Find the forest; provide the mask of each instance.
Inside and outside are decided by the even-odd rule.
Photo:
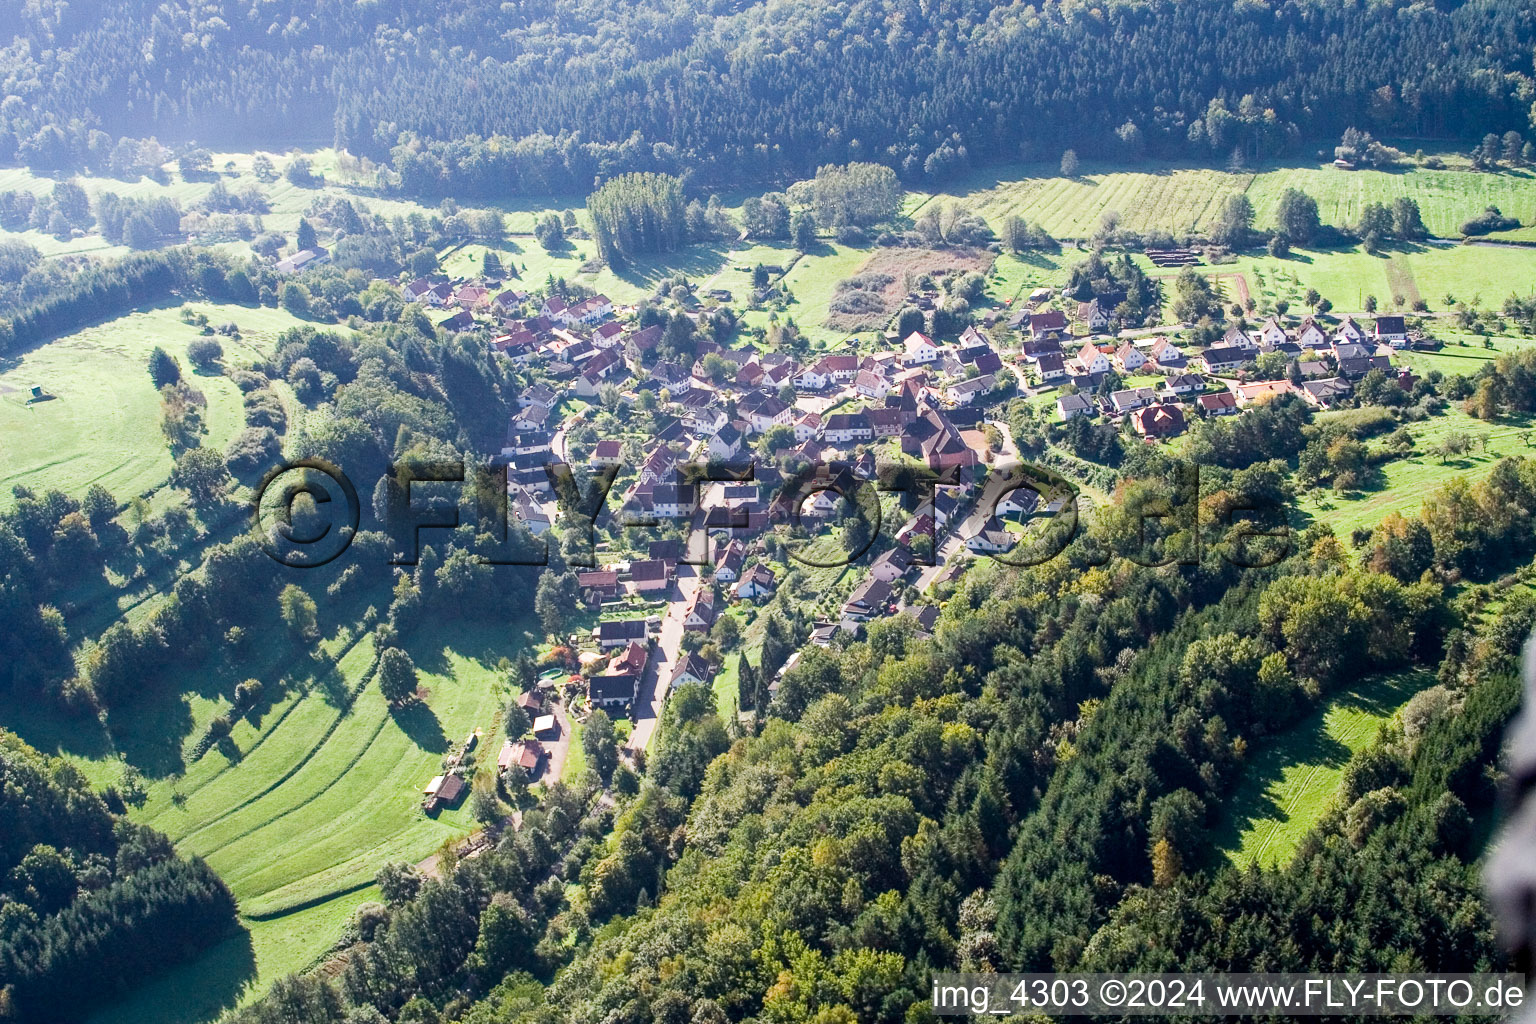
[[[39,754],[11,734],[0,729],[0,816],[7,822],[0,839],[0,1021],[74,1020],[152,974],[192,957],[236,928],[235,902],[225,884],[202,861],[180,858],[164,835],[126,820],[124,796],[114,789],[100,796],[71,764]]]
[[[490,858],[460,866],[451,879],[370,911],[368,951],[335,983],[313,975],[288,981],[234,1019],[244,1024],[378,1020],[500,1022],[895,1024],[930,1020],[925,981],[933,968],[1051,970],[1477,970],[1503,967],[1477,877],[1478,831],[1496,797],[1486,766],[1519,699],[1514,659],[1536,616],[1536,600],[1521,586],[1478,615],[1492,591],[1480,584],[1458,596],[1448,580],[1492,580],[1533,553],[1529,520],[1501,510],[1533,507],[1536,461],[1506,459],[1485,482],[1436,492],[1420,515],[1354,552],[1324,526],[1265,544],[1279,562],[1243,571],[1229,558],[1249,522],[1220,527],[1185,515],[1148,543],[1139,522],[1183,486],[1175,466],[1151,452],[1127,462],[1121,496],[1059,560],[1029,569],[979,564],[950,595],[931,643],[904,617],[871,624],[863,641],[803,649],[754,732],[732,739],[705,688],[686,686],[669,700],[659,748],[602,840],[589,832],[546,882],[528,890],[526,834],[510,833]],[[1404,669],[1439,677],[1346,768],[1342,796],[1283,869],[1237,869],[1208,841],[1247,753],[1359,675]],[[1277,492],[1278,466],[1254,452],[1239,469],[1213,469],[1199,496],[1202,507],[1249,508]],[[760,670],[772,674],[808,624],[774,619]],[[1382,556],[1405,531],[1422,536],[1420,563]],[[1210,557],[1169,572],[1199,531]]]
[[[1533,13],[1527,6],[1484,0],[1430,4],[1397,0],[1385,4],[1139,0],[1104,7],[878,0],[829,7],[808,3],[700,8],[689,0],[649,0],[616,7],[566,0],[536,7],[465,0],[424,20],[383,5],[163,5],[138,0],[91,12],[58,1],[16,6],[15,43],[0,59],[7,95],[0,107],[0,158],[44,171],[79,170],[135,177],[190,144],[244,148],[326,140],[385,166],[384,183],[416,195],[584,194],[600,180],[631,171],[673,172],[705,187],[794,180],[827,163],[870,160],[895,168],[906,183],[945,181],[974,164],[1014,158],[1055,159],[1067,148],[1084,155],[1251,162],[1304,151],[1351,128],[1381,137],[1477,138],[1527,126],[1531,106]]]

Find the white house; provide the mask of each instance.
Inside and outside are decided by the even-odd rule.
[[[1080,415],[1094,416],[1096,408],[1091,398],[1081,393],[1070,394],[1057,398],[1058,411],[1064,421]]]
[[[1115,353],[1114,361],[1123,373],[1134,373],[1146,365],[1147,359],[1134,344],[1127,342],[1119,347]]]
[[[939,347],[935,341],[920,331],[913,331],[903,342],[905,352],[906,362],[914,364],[922,364],[931,363],[939,357]]]
[[[1065,378],[1067,374],[1063,357],[1058,353],[1047,353],[1038,357],[1036,364],[1039,377],[1042,383],[1048,383]]]
[[[1112,369],[1109,360],[1097,347],[1091,344],[1084,344],[1078,351],[1077,358],[1082,367],[1082,373],[1090,375],[1105,373]]]
[[[1381,316],[1375,320],[1375,340],[1380,344],[1387,344],[1394,348],[1402,348],[1408,344],[1408,339],[1405,322],[1403,316]]]
[[[728,423],[708,440],[707,451],[710,458],[724,460],[734,458],[741,452],[743,439],[740,431],[734,426]]]
[[[1297,336],[1297,342],[1305,349],[1320,349],[1328,347],[1328,337],[1321,327],[1309,317],[1302,325]]]

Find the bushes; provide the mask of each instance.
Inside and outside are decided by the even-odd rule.
[[[1477,236],[1499,231],[1513,230],[1521,226],[1518,219],[1503,215],[1498,207],[1490,205],[1479,215],[1464,222],[1460,228],[1462,234],[1468,236]]]
[[[281,444],[275,431],[269,427],[248,428],[235,438],[226,453],[225,462],[231,474],[238,478],[246,478],[258,475],[261,471],[277,462],[281,454]]]

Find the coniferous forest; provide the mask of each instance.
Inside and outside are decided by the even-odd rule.
[[[19,42],[4,54],[5,100],[0,105],[0,157],[44,170],[132,168],[142,138],[241,147],[327,141],[393,166],[407,193],[466,196],[589,191],[597,179],[628,171],[686,173],[702,185],[792,179],[828,162],[871,160],[896,168],[906,182],[944,180],[974,163],[1062,153],[1254,160],[1296,152],[1353,126],[1383,136],[1476,137],[1523,123],[1531,106],[1533,14],[1529,6],[1488,0],[1384,3],[1142,0],[1106,5],[866,0],[860,3],[699,6],[690,2],[495,4],[474,0],[419,10],[384,4],[160,5],[139,0],[121,5],[10,4]]]

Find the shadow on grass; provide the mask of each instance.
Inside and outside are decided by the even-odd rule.
[[[449,742],[438,718],[424,701],[415,701],[402,707],[391,709],[391,716],[395,722],[417,747],[429,753],[444,754],[449,750]]]
[[[1326,718],[1331,711],[1354,710],[1380,718],[1389,716],[1419,690],[1433,683],[1433,677],[1423,672],[1404,672],[1363,681],[1354,688],[1337,692],[1298,723],[1273,736],[1253,739],[1251,754],[1219,824],[1211,832],[1210,858],[1219,859],[1224,852],[1241,850],[1243,833],[1269,821],[1285,822],[1293,816],[1277,799],[1270,786],[1282,782],[1286,767],[1301,766],[1338,770],[1354,756],[1348,745],[1327,733]]]
[[[679,274],[692,278],[714,274],[723,264],[728,250],[723,244],[712,243],[692,246],[674,252],[649,255],[610,268],[616,276],[631,286],[650,288]],[[824,243],[818,243],[816,255],[830,254],[833,250]]]
[[[126,991],[120,1000],[112,1002],[87,1019],[88,1024],[184,1024],[191,1022],[214,1020],[237,1007],[249,987],[257,978],[256,954],[250,933],[243,927],[228,938],[193,959],[147,979],[133,979],[143,983]]]

